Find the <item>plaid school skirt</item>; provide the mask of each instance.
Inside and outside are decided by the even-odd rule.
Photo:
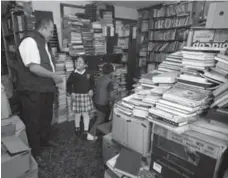
[[[85,112],[89,112],[93,110],[93,107],[94,109],[92,98],[88,95],[90,94],[84,94],[76,93],[76,95],[73,101],[72,102],[72,111],[76,112],[77,113]]]

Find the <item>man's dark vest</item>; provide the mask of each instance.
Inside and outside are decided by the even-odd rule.
[[[21,91],[25,90],[29,91],[44,92],[54,92],[56,88],[54,83],[52,79],[43,77],[41,77],[31,72],[30,73],[29,67],[26,67],[23,62],[20,55],[19,48],[19,46],[17,51],[18,53],[18,60],[17,62],[18,66],[16,74],[17,79],[16,82],[17,90]],[[40,65],[46,69],[50,71],[52,71],[52,69],[48,55],[45,48],[45,40],[43,36],[40,33],[36,32],[31,32],[33,33],[28,33],[24,39],[28,37],[30,37],[34,39],[37,45],[39,51],[40,57]],[[21,43],[23,40],[22,38]]]

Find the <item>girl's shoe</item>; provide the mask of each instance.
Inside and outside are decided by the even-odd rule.
[[[97,140],[97,136],[94,136],[89,133],[87,133],[87,140],[94,141],[92,140]]]
[[[75,132],[76,136],[80,136],[81,135],[80,128],[76,128]]]

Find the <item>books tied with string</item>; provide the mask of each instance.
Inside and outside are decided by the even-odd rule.
[[[173,53],[167,56],[165,60],[163,60],[161,64],[158,67],[158,71],[163,72],[171,72],[180,71],[180,70],[182,66],[182,52],[180,51]]]
[[[201,113],[209,106],[208,102],[210,101],[209,98],[210,92],[203,90],[196,89],[192,87],[186,87],[185,85],[179,84],[175,84],[173,87],[165,92],[164,93],[161,99],[158,100],[155,107],[151,108],[149,111],[149,121],[153,122],[177,133],[181,133],[189,129],[189,124],[197,119],[200,113]]]

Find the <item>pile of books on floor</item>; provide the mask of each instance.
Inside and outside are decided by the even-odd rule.
[[[106,54],[106,40],[104,36],[103,36],[101,23],[99,22],[93,22],[92,25],[94,35],[94,39],[93,44],[94,42],[93,46],[94,44],[95,54],[97,55],[102,54]]]
[[[158,67],[158,71],[165,72],[180,71],[180,70],[182,66],[182,52],[180,51],[173,53],[167,56],[165,60],[163,60],[161,64]]]

